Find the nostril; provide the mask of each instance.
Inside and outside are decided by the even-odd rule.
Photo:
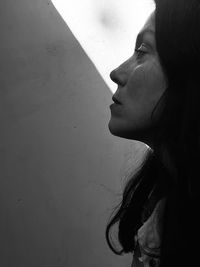
[[[111,70],[110,76],[111,80],[117,84],[117,85],[124,86],[126,84],[127,78],[127,74],[122,67],[119,67],[117,68],[112,71]]]

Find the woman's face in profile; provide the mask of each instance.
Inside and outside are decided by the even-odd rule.
[[[159,115],[159,108],[155,115],[151,120],[151,113],[166,89],[166,80],[160,64],[158,55],[156,50],[155,35],[155,13],[153,12],[138,35],[135,47],[137,51],[126,61],[117,68],[112,71],[110,75],[111,79],[119,86],[114,96],[120,103],[119,103],[114,99],[115,103],[110,106],[111,110],[111,117],[108,125],[110,132],[114,135],[130,139],[134,139],[145,142],[146,140],[148,129],[155,123]]]

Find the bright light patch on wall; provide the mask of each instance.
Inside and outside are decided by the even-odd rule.
[[[110,79],[109,75],[111,70],[115,68],[133,54],[134,50],[136,35],[144,24],[146,19],[154,9],[154,0],[98,0],[52,0],[54,5],[69,27],[78,41],[94,64],[101,75],[113,93],[118,88]]]

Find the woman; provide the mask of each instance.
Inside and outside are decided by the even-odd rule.
[[[136,42],[135,52],[127,61],[111,72],[110,77],[119,86],[113,97],[114,102],[111,106],[111,118],[109,122],[109,130],[114,135],[124,138],[142,141],[150,146],[140,167],[131,178],[124,189],[122,202],[108,224],[106,230],[106,237],[108,244],[115,254],[121,255],[125,253],[133,253],[133,267],[150,267],[199,266],[198,253],[199,228],[198,203],[198,180],[200,152],[199,136],[200,132],[200,47],[200,0],[157,0],[155,10],[148,19],[138,36]],[[118,222],[118,239],[122,249],[118,251],[111,239],[111,228]]]

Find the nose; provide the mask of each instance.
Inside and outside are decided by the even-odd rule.
[[[117,84],[121,86],[125,85],[127,78],[127,74],[123,67],[123,65],[120,65],[119,67],[111,71],[110,76],[111,80]]]
[[[110,74],[110,78],[113,82],[118,83],[118,79],[116,71],[116,69],[115,69],[113,70],[112,70]]]

